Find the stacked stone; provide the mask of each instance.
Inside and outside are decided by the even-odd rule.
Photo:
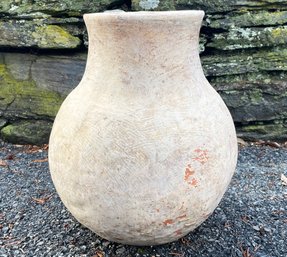
[[[113,0],[92,1],[88,0],[63,0],[59,1],[47,0],[1,0],[0,5],[0,127],[0,137],[8,141],[16,143],[27,143],[38,144],[47,143],[55,116],[62,102],[67,95],[79,82],[84,72],[87,48],[87,37],[82,17],[83,13],[94,12],[101,12],[113,6]]]
[[[18,143],[47,143],[53,120],[60,105],[65,97],[79,82],[84,71],[87,48],[87,36],[82,17],[82,13],[99,12],[109,9],[120,8],[126,10],[174,10],[201,9],[205,11],[206,15],[201,33],[201,57],[205,73],[210,82],[221,95],[230,109],[237,127],[238,136],[249,139],[287,139],[287,0],[176,0],[103,0],[92,1],[86,0],[64,0],[60,1],[46,0],[2,0],[0,6],[0,136],[6,140]]]

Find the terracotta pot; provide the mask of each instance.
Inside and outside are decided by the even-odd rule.
[[[116,12],[83,15],[89,35],[89,51],[86,69],[82,80],[78,86],[65,100],[56,118],[50,138],[49,159],[52,178],[56,188],[64,204],[78,221],[104,238],[117,242],[136,245],[149,245],[162,244],[178,239],[197,227],[214,211],[226,190],[235,169],[237,157],[237,144],[235,131],[232,119],[228,110],[220,97],[204,77],[198,52],[198,43],[199,33],[204,11],[175,11],[173,12]]]

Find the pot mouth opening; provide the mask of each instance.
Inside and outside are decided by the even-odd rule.
[[[99,13],[90,13],[84,14],[84,18],[85,20],[90,19],[95,19],[100,18],[100,19],[116,17],[126,19],[124,18],[131,19],[173,19],[179,19],[183,18],[194,17],[203,18],[203,17],[205,13],[203,10],[185,10],[163,11],[144,11],[126,12],[122,10],[110,10],[112,11],[107,11]]]

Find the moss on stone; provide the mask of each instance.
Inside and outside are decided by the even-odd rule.
[[[68,32],[62,28],[56,25],[46,25],[38,27],[37,27],[35,31],[32,34],[32,36],[37,43],[37,45],[41,48],[47,48],[45,49],[52,48],[74,48],[78,47],[81,43],[81,40],[78,38],[73,36]]]
[[[4,119],[1,119],[0,117],[0,129],[2,129],[7,123],[8,122]]]
[[[238,136],[244,138],[248,140],[259,140],[257,139],[266,140],[284,140],[284,142],[287,138],[287,125],[284,121],[280,121],[274,120],[274,121],[270,123],[269,121],[268,123],[262,122],[257,122],[256,124],[239,126],[236,130]]]
[[[226,12],[236,10],[244,12],[249,9],[254,9],[247,4],[245,5],[233,0],[232,1],[228,0],[208,0],[210,1],[202,0],[192,0],[194,1],[186,0],[132,0],[132,6],[134,10],[167,10],[171,10],[175,9],[179,10],[184,9],[199,9],[203,10],[207,13],[215,13]],[[261,6],[265,4],[262,3]],[[277,3],[279,5],[281,4]]]
[[[283,26],[285,27],[281,27],[275,28],[275,29],[271,31],[271,36],[274,42],[276,42],[278,44],[286,44],[287,42],[287,26]]]
[[[140,10],[161,11],[174,10],[175,8],[174,1],[172,0],[136,0],[132,1],[132,6],[134,10]]]
[[[238,8],[243,8],[247,10],[270,9],[273,10],[277,9],[286,10],[287,8],[287,1],[285,0],[236,0],[234,1],[229,1],[231,2],[229,3]]]
[[[53,119],[55,116],[63,100],[63,97],[56,93],[48,90],[37,87],[34,82],[28,80],[22,81],[15,80],[10,74],[7,70],[5,65],[3,63],[0,67],[0,94],[1,98],[0,103],[0,109],[5,110],[4,117],[9,117],[15,115],[25,118],[30,117],[39,117],[43,116]]]
[[[55,16],[71,14],[75,16],[82,16],[83,13],[99,12],[104,10],[112,3],[118,0],[98,0],[94,1],[86,0],[63,0],[59,1],[51,0],[38,0],[34,1],[30,0],[1,0],[0,7],[0,13],[3,12],[7,13],[11,15],[19,15],[23,16],[24,15],[28,16],[31,14],[38,12]]]
[[[25,144],[35,144],[37,145],[47,143],[49,138],[50,133],[52,126],[52,122],[47,121],[29,120],[24,120],[26,121],[21,121],[10,124],[4,127],[0,132],[0,134],[3,139],[12,143]]]
[[[263,10],[264,11],[249,11],[245,10],[244,12],[239,10],[235,13],[231,13],[223,15],[208,15],[207,23],[210,28],[223,29],[229,30],[229,29],[237,27],[237,28],[241,27],[249,27],[266,26],[283,25],[287,23],[287,11],[281,11],[271,12]]]
[[[53,120],[64,98],[59,95],[59,94],[36,86],[35,83],[29,80],[15,80],[7,70],[4,64],[0,64],[0,113],[2,113],[2,117],[0,116],[1,120],[5,121],[5,123],[1,125],[1,132],[0,134],[2,138],[10,142],[17,143],[23,143],[38,144],[47,143]]]
[[[0,21],[0,47],[34,47],[48,49],[75,49],[81,45],[81,40],[77,37],[70,34],[67,30],[60,26],[56,25],[48,25],[49,21],[42,19],[27,20],[23,19],[19,19],[15,20],[11,19],[10,20]]]
[[[207,47],[210,47],[222,50],[231,50],[249,48],[253,48],[271,46],[285,45],[287,42],[287,26],[282,26],[280,27],[254,28],[232,28],[227,32],[222,33],[213,35],[214,37],[211,42],[207,44]]]
[[[277,47],[266,49],[259,50],[255,51],[250,51],[242,50],[244,51],[225,55],[221,54],[217,54],[206,56],[202,56],[201,61],[202,59],[203,66],[206,76],[217,76],[238,74],[242,74],[254,72],[273,71],[287,71],[287,64],[286,60],[287,56],[287,50],[284,45],[284,47]]]
[[[263,97],[262,92],[259,88],[255,88],[249,92],[249,94],[250,102],[254,105],[261,105],[259,104],[263,101]]]
[[[282,140],[286,140],[287,138],[287,124],[283,123],[275,124],[275,122],[272,124],[260,124],[248,125],[237,128],[238,136],[251,140],[266,139],[273,140],[271,139]]]

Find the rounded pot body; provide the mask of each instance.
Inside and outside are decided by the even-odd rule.
[[[204,76],[200,62],[198,50],[199,32],[204,12],[200,11],[178,11],[174,12],[140,12],[134,13],[116,12],[84,15],[84,19],[89,33],[89,51],[85,73],[81,82],[64,101],[56,117],[50,138],[49,161],[52,178],[60,197],[65,205],[78,221],[104,238],[121,243],[137,245],[151,245],[167,243],[183,236],[201,224],[215,209],[227,188],[235,169],[237,157],[237,146],[236,135],[231,115],[220,97],[210,85]]]

